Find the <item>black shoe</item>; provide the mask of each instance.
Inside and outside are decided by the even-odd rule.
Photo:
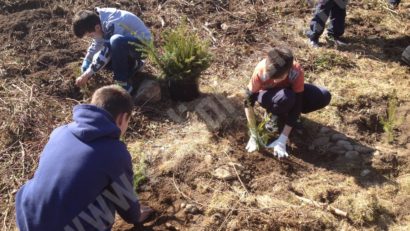
[[[329,37],[326,37],[327,42],[332,45],[335,46],[348,46],[349,44],[345,39],[338,37],[338,38],[331,36],[327,36]]]

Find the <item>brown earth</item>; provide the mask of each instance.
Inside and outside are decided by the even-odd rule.
[[[39,155],[53,128],[71,120],[71,107],[87,100],[94,89],[111,82],[111,75],[107,72],[100,73],[92,80],[87,89],[81,90],[73,84],[89,41],[77,39],[71,33],[71,18],[76,10],[98,6],[112,6],[131,11],[140,16],[152,30],[159,45],[161,31],[175,26],[186,17],[190,26],[204,38],[210,40],[214,61],[201,79],[202,98],[183,105],[188,109],[181,115],[182,121],[173,121],[166,112],[181,105],[164,98],[160,103],[136,109],[126,140],[134,159],[136,170],[142,166],[144,178],[137,190],[141,201],[155,209],[156,213],[145,226],[144,230],[410,230],[410,170],[409,166],[410,106],[408,93],[410,69],[399,62],[401,52],[410,42],[410,5],[405,1],[397,12],[389,11],[382,0],[351,1],[347,19],[346,37],[353,43],[348,48],[336,49],[324,43],[325,49],[312,50],[307,47],[303,33],[308,24],[312,10],[305,1],[296,0],[272,1],[207,0],[203,1],[166,0],[158,1],[103,1],[97,4],[89,1],[0,0],[0,129],[0,192],[1,230],[11,230],[15,228],[13,203],[16,190],[34,174],[38,161]],[[247,153],[244,148],[248,138],[242,103],[241,91],[265,49],[275,45],[289,45],[306,71],[306,81],[328,87],[332,93],[332,104],[323,110],[303,117],[304,132],[293,132],[288,150],[291,155],[289,159],[279,160],[266,151]],[[195,109],[205,100],[214,103],[226,116],[216,128],[206,123],[204,116]],[[118,219],[113,230],[138,230]],[[228,179],[219,179],[214,173],[219,169],[226,169],[232,176]],[[388,142],[385,121],[391,118],[393,140]],[[392,97],[397,97],[396,113],[388,112]],[[347,217],[336,214],[331,207],[347,212]],[[148,63],[147,71],[157,75],[157,70]],[[224,105],[218,102],[221,97],[227,100]],[[314,201],[313,205],[300,198]],[[212,114],[212,107],[205,110]]]

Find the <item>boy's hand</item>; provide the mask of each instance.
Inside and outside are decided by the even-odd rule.
[[[289,156],[286,150],[286,144],[288,137],[282,134],[281,133],[280,137],[269,145],[268,144],[267,148],[272,148],[274,156],[277,156],[279,159],[283,157],[287,157]]]
[[[253,152],[259,150],[259,145],[258,141],[257,136],[253,135],[251,135],[246,147],[246,150],[249,152]]]
[[[76,85],[80,87],[84,86],[87,82],[89,77],[88,75],[83,75],[85,74],[82,75],[76,79]]]
[[[143,223],[154,211],[154,210],[147,206],[142,206],[141,204],[140,211],[139,223]]]

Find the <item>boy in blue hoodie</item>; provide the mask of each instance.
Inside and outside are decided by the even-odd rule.
[[[77,86],[83,86],[93,74],[100,70],[110,62],[112,71],[113,69],[115,83],[121,86],[130,93],[134,90],[128,81],[131,75],[141,68],[143,64],[141,52],[137,52],[133,43],[140,44],[144,41],[146,42],[151,40],[151,33],[140,18],[133,14],[127,11],[120,10],[113,8],[97,8],[93,11],[83,10],[78,12],[73,19],[73,31],[76,37],[81,38],[85,37],[92,38],[93,40],[83,61],[81,69],[82,75],[76,79]]]
[[[20,188],[16,196],[16,220],[20,231],[37,231],[110,230],[113,224],[116,210],[127,223],[139,224],[145,220],[152,210],[139,204],[133,188],[133,172],[131,158],[126,146],[120,139],[127,129],[133,105],[131,96],[123,89],[117,86],[107,86],[97,90],[93,95],[91,104],[75,105],[73,112],[73,122],[54,129],[41,155],[39,165],[32,179]]]

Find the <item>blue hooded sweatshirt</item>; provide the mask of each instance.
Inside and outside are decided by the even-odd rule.
[[[54,130],[41,155],[39,165],[32,179],[20,188],[16,196],[16,218],[18,227],[22,231],[59,231],[110,230],[114,220],[115,210],[127,222],[137,224],[140,213],[140,207],[133,188],[133,175],[131,157],[124,143],[119,140],[121,132],[110,114],[101,108],[91,105],[76,105],[74,109],[74,122],[60,127]]]

